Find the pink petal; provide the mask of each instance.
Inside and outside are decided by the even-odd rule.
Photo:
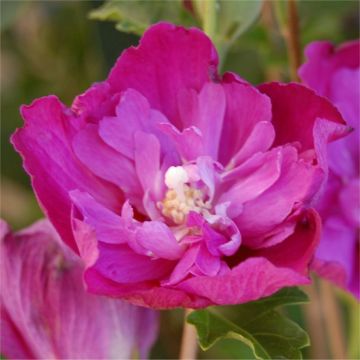
[[[199,250],[199,245],[194,245],[196,246],[191,246],[186,250],[181,258],[178,262],[171,274],[168,280],[163,281],[162,284],[164,286],[170,286],[175,284],[179,282],[189,275],[190,271],[194,264],[198,254]]]
[[[317,191],[324,178],[324,175],[322,170],[297,159],[297,153],[294,147],[288,146],[283,149],[283,160],[279,179],[267,190],[256,198],[244,204],[243,212],[235,219],[235,221],[242,233],[245,243],[251,247],[251,243],[247,242],[246,238],[263,235],[270,231],[284,220],[298,204],[309,202]]]
[[[137,229],[136,236],[138,243],[158,257],[171,260],[175,260],[180,258],[183,252],[183,250],[179,245],[172,232],[164,223],[156,221],[152,221],[150,222],[145,222]]]
[[[270,148],[275,138],[275,131],[273,125],[269,122],[265,121],[261,121],[256,123],[253,129],[243,145],[233,158],[234,165],[240,164],[258,152],[264,152]]]
[[[233,255],[238,250],[241,243],[241,236],[239,231],[234,222],[223,213],[212,215],[210,219],[207,221],[199,214],[195,212],[190,212],[187,221],[187,226],[192,227],[196,227],[201,231],[201,235],[197,235],[206,243],[207,248],[211,255],[221,257],[222,255],[229,256]],[[214,230],[209,224],[215,225],[220,230],[218,231]]]
[[[215,304],[234,304],[248,302],[271,294],[284,287],[310,283],[306,276],[308,264],[311,261],[314,250],[318,243],[320,238],[320,219],[315,211],[311,210],[304,216],[304,221],[298,225],[296,233],[288,239],[286,245],[283,243],[267,249],[251,253],[251,257],[241,262],[224,275],[220,275],[213,277],[198,276],[183,281],[176,285],[176,288],[208,298]],[[240,249],[238,255],[242,255],[242,250]]]
[[[129,159],[134,159],[134,133],[140,131],[153,134],[157,137],[161,144],[162,150],[165,152],[174,151],[173,146],[156,126],[160,123],[168,123],[166,117],[159,112],[150,108],[150,106],[146,98],[138,92],[132,89],[127,89],[122,95],[119,103],[116,109],[116,116],[112,117],[106,117],[101,120],[99,124],[99,134],[103,141]]]
[[[262,121],[271,122],[271,103],[267,96],[263,95],[255,88],[246,84],[237,81],[229,80],[227,76],[223,85],[226,97],[226,110],[221,141],[220,145],[219,156],[220,161],[223,165],[227,165],[230,161],[240,150],[244,146],[257,123]],[[267,135],[270,139],[266,142],[271,144],[273,135],[270,131]]]
[[[32,184],[38,198],[46,214],[53,223],[66,243],[76,250],[76,248],[71,229],[70,219],[71,205],[68,192],[76,188],[88,192],[101,202],[112,208],[120,206],[123,200],[123,194],[113,186],[105,181],[101,180],[92,174],[78,161],[71,148],[70,142],[73,134],[78,124],[78,120],[69,113],[56,97],[50,96],[36,100],[29,106],[22,106],[21,111],[26,126],[17,130],[11,140],[17,151],[21,154],[25,168],[32,178]]]
[[[124,92],[116,109],[116,117],[105,117],[99,124],[99,134],[103,141],[123,155],[132,160],[134,156],[134,141],[133,136],[136,131],[145,130],[150,114],[150,107],[146,99],[141,94],[134,90],[130,89]]]
[[[202,135],[204,150],[204,155],[210,155],[215,161],[218,157],[218,152],[220,144],[220,139],[222,130],[225,111],[225,95],[222,85],[211,83],[206,83],[194,100],[188,104],[180,105],[183,106],[188,106],[192,105],[193,108],[188,110],[189,113],[185,115],[186,117],[183,122],[187,121],[201,131]]]
[[[0,341],[0,347],[2,350],[2,356],[6,355],[5,356],[10,359],[33,359],[35,356],[29,348],[26,342],[22,337],[21,333],[14,322],[13,322],[5,308],[1,305],[0,312],[1,310],[0,323],[0,327],[2,330]]]
[[[329,80],[331,83],[331,94],[330,98],[334,104],[340,111],[344,118],[348,123],[350,125],[355,128],[359,128],[360,108],[360,90],[358,85],[360,82],[360,68],[353,69],[343,68],[336,71]]]
[[[116,244],[126,243],[128,239],[126,237],[128,232],[126,220],[99,203],[92,197],[89,194],[74,190],[70,194],[72,200],[77,209],[81,214],[82,220],[92,228],[95,230],[97,240],[104,242]]]
[[[300,215],[298,219],[296,228],[294,233],[282,242],[273,246],[255,250],[255,256],[262,256],[268,259],[275,265],[279,267],[284,267],[292,269],[300,274],[306,275],[308,271],[308,266],[313,257],[314,252],[320,241],[321,227],[321,220],[316,210],[310,209]]]
[[[280,175],[283,152],[283,148],[277,148],[264,154],[260,153],[254,156],[244,163],[227,174],[224,179],[236,178],[229,190],[220,195],[219,201],[220,203],[229,201],[230,203],[229,211],[231,211],[232,204],[237,205],[252,200],[257,197],[273,185]],[[250,167],[252,171],[248,171]]]
[[[265,248],[268,247],[273,246],[280,243],[290,236],[294,233],[297,223],[298,212],[295,212],[289,216],[285,221],[276,226],[271,230],[270,230],[265,234],[260,234],[254,237],[248,236],[243,240],[245,244],[253,249]]]
[[[154,135],[138,131],[134,134],[135,140],[135,161],[136,173],[144,191],[148,190],[153,191],[155,195],[161,196],[161,191],[162,187],[160,184],[161,180],[160,165],[160,143]]]
[[[321,276],[332,281],[339,286],[349,290],[360,300],[359,277],[359,245],[357,235],[355,231],[349,231],[349,225],[344,223],[341,217],[329,217],[324,224],[324,230],[322,235],[322,239],[316,253],[315,261],[312,265],[313,269]]]
[[[211,42],[200,30],[193,28],[188,30],[166,23],[160,23],[149,28],[144,34],[138,47],[133,47],[125,50],[118,60],[111,72],[108,81],[114,91],[121,91],[132,88],[138,91],[146,97],[152,107],[160,111],[175,125],[181,129],[181,121],[178,110],[178,95],[180,90],[186,88],[199,91],[204,84],[216,76],[216,68],[218,61],[216,51]]]
[[[201,296],[210,300],[212,304],[224,305],[245,303],[246,302],[255,300],[272,294],[283,287],[305,284],[309,283],[309,280],[291,269],[276,267],[264,258],[258,258],[254,257],[243,262],[224,275],[219,275],[214,277],[200,276],[194,277],[183,281],[176,285],[176,288],[198,296]]]
[[[358,178],[356,179],[352,179],[349,183],[345,185],[339,195],[340,204],[344,217],[353,228],[360,228],[360,216],[359,218],[360,210],[360,179]]]
[[[73,220],[74,228],[74,233],[78,246],[82,250],[80,253],[87,267],[96,269],[102,276],[116,282],[123,283],[133,283],[151,280],[159,279],[169,274],[174,266],[173,261],[159,259],[155,259],[145,254],[148,250],[141,245],[143,244],[137,244],[137,248],[132,246],[137,228],[133,229],[124,227],[119,235],[123,236],[122,243],[107,243],[96,240],[96,229],[85,223],[80,221],[76,216]],[[140,246],[142,251],[135,252]]]
[[[146,357],[157,333],[157,315],[152,311],[136,307],[124,302],[88,294],[83,288],[82,277],[83,267],[79,259],[64,246],[48,222],[42,221],[14,235],[9,233],[2,239],[1,246],[2,256],[1,269],[3,290],[1,296],[1,320],[6,337],[1,337],[2,354],[10,358],[17,358],[22,355],[21,349],[26,349],[25,358],[70,358],[74,359],[95,358],[99,359],[120,358],[130,358],[135,347],[139,349],[142,357]]]
[[[332,75],[337,69],[345,67],[350,68],[358,68],[360,64],[359,48],[360,44],[358,40],[346,42],[335,50],[333,45],[327,41],[317,41],[313,42],[306,47],[305,52],[308,61],[300,67],[299,74],[302,80],[310,87],[315,90],[321,95],[326,96],[331,98],[329,85]]]
[[[346,126],[318,118],[315,122],[313,131],[314,137],[314,145],[318,163],[324,172],[325,173],[325,177],[316,197],[313,201],[317,202],[317,199],[322,193],[326,184],[328,173],[328,153],[327,155],[328,147],[328,143],[335,138],[340,137],[349,132],[350,129]],[[342,139],[338,141],[342,141]]]
[[[320,118],[340,124],[346,124],[341,115],[333,105],[327,100],[317,95],[311,90],[302,85],[294,83],[287,84],[275,83],[269,83],[259,86],[260,91],[271,97],[273,120],[273,124],[275,129],[276,135],[274,146],[281,145],[298,141],[302,146],[301,151],[314,148],[313,129],[316,118]]]
[[[93,125],[87,125],[85,128],[78,132],[74,138],[73,143],[74,152],[84,165],[95,174],[103,179],[108,181],[120,187],[124,192],[136,195],[141,194],[141,186],[138,179],[133,162],[132,162],[104,143],[98,134],[97,126]]]
[[[115,283],[104,278],[94,269],[90,268],[85,274],[85,279],[91,292],[98,293],[104,295],[120,297],[129,301],[134,304],[159,309],[169,309],[181,306],[191,308],[199,308],[211,305],[209,300],[202,297],[194,297],[181,290],[177,290],[172,288],[158,287],[152,282],[132,284],[125,284]]]
[[[201,131],[197,128],[193,126],[186,128],[180,132],[176,127],[169,123],[162,123],[157,127],[172,140],[181,158],[190,161],[195,159],[199,156],[205,155],[205,151],[204,147],[203,138]]]
[[[342,139],[333,142],[327,145],[327,159],[330,170],[340,177],[349,179],[358,176],[359,172],[360,163],[359,158],[359,130],[355,128],[352,132]]]
[[[96,123],[100,120],[105,116],[110,116],[114,114],[116,105],[119,100],[119,94],[113,94],[110,87],[108,83],[104,82],[99,83],[95,83],[87,90],[82,94],[76,97],[71,107],[72,111],[79,116],[89,123]]]
[[[215,186],[218,179],[217,180],[218,177],[215,170],[216,165],[217,165],[211,157],[207,156],[201,156],[203,157],[198,157],[196,163],[198,171],[200,178],[207,187],[209,190],[209,200],[212,201],[215,193]]]
[[[327,154],[328,143],[335,139],[339,138],[350,133],[352,128],[337,123],[331,122],[321,118],[317,118],[314,124],[313,131],[314,143],[314,147],[316,152],[318,164],[324,169],[327,170],[328,163]]]
[[[140,255],[136,253],[127,245],[122,244],[118,245],[102,243],[98,243],[99,255],[98,259],[94,267],[96,269],[105,277],[113,281],[120,283],[135,283],[145,281],[152,281],[161,279],[170,273],[174,265],[172,261],[160,259],[155,259],[148,256]]]
[[[197,267],[203,275],[210,276],[210,277],[215,276],[219,273],[221,265],[221,260],[219,256],[215,256],[210,253],[206,245],[202,244],[200,247],[199,251],[196,258],[195,263]]]

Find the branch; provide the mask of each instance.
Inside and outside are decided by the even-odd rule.
[[[196,359],[197,349],[198,351],[197,341],[197,337],[196,328],[192,325],[186,322],[187,316],[193,311],[190,309],[185,309],[184,318],[184,324],[183,331],[182,340],[179,358],[181,360],[191,360]]]

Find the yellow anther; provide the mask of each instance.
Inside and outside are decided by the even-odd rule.
[[[158,204],[158,205],[161,210],[163,215],[172,219],[174,223],[181,224],[185,221],[186,217],[190,211],[193,211],[204,214],[207,213],[211,206],[209,203],[204,201],[204,196],[203,192],[198,189],[191,188],[187,185],[183,185],[183,190],[184,198],[180,197],[175,190],[171,189],[166,192],[164,200]]]

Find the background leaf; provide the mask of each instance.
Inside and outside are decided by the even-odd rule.
[[[89,17],[93,19],[105,21],[111,21],[116,22],[116,29],[120,31],[142,35],[145,30],[152,24],[161,21],[168,21],[177,24],[188,26],[195,24],[196,20],[192,18],[186,10],[181,0],[124,0],[120,1],[112,0],[107,2],[97,9],[90,12]]]
[[[195,311],[189,315],[188,322],[196,326],[198,332],[199,342],[202,349],[207,350],[219,340],[225,338],[235,339],[241,341],[252,351],[254,358],[259,359],[272,359],[277,358],[298,359],[302,359],[301,349],[309,344],[309,339],[307,333],[294,322],[275,309],[280,306],[307,302],[307,297],[303,292],[296,288],[289,288],[282,290],[270,297],[241,305],[229,307],[213,308]],[[227,314],[231,314],[231,321],[226,318]]]
[[[11,26],[15,19],[20,9],[24,4],[22,2],[16,1],[2,1],[0,4],[1,13],[0,30],[3,30]]]
[[[244,33],[255,20],[256,20],[260,13],[263,0],[216,0],[216,33],[214,36],[213,40],[221,56],[224,58],[229,49],[242,33]],[[204,21],[206,1],[200,0],[193,0],[198,17]]]

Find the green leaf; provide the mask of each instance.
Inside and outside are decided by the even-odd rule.
[[[277,306],[290,305],[307,302],[308,298],[303,292],[296,288],[288,288],[280,291],[272,296],[257,301],[235,306],[228,307],[212,308],[192,312],[188,317],[188,322],[194,325],[197,329],[200,346],[205,351],[215,344],[218,340],[227,338],[239,340],[249,347],[253,354],[255,359],[302,359],[301,349],[309,345],[309,339],[307,333],[294,322],[276,310]],[[225,317],[231,314],[231,321]]]
[[[226,40],[231,41],[235,40],[255,21],[259,14],[261,9],[262,0],[245,0],[241,1],[233,0],[219,0],[219,32]]]
[[[230,47],[237,39],[257,18],[260,12],[263,0],[217,0],[216,19],[216,33],[213,39],[220,53],[224,57]],[[206,15],[206,1],[200,0],[194,0],[195,8],[199,17],[203,22]]]
[[[121,0],[123,1],[110,0],[97,9],[93,10],[88,16],[92,19],[107,21],[112,21],[116,23],[116,30],[142,35],[143,33],[150,25],[159,21],[168,21],[177,24],[181,24],[187,26],[193,25],[195,21],[185,9],[181,0]]]

